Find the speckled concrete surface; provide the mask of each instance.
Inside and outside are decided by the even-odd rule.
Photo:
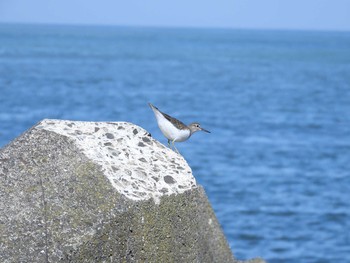
[[[78,148],[88,157],[101,166],[104,173],[116,190],[120,193],[133,200],[145,200],[152,198],[158,203],[161,196],[165,194],[169,195],[183,192],[197,186],[190,168],[182,156],[177,154],[151,138],[148,132],[141,128],[130,123],[120,122],[109,123],[101,122],[84,122],[60,120],[43,120],[36,128],[54,132],[58,134],[66,136],[73,139]]]
[[[0,263],[17,262],[236,262],[228,245],[202,187],[197,185],[185,160],[153,139],[145,130],[130,123],[108,123],[44,120],[23,134],[0,151]]]

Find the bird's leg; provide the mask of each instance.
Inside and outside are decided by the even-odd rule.
[[[174,148],[178,154],[180,154],[175,145],[175,140],[173,140],[172,143]]]
[[[168,146],[171,150],[172,149],[171,146],[169,138],[168,140]]]

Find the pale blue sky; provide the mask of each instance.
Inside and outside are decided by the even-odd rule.
[[[175,0],[171,1],[161,0],[128,0],[124,1],[114,0],[0,0],[0,22],[79,24],[137,25],[144,26],[216,27],[245,28],[290,29],[342,30],[350,31],[350,0],[217,0]]]

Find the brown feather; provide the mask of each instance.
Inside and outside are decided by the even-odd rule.
[[[173,117],[172,117],[165,113],[161,112],[164,117],[168,120],[177,128],[183,130],[189,129],[184,123],[180,121]]]

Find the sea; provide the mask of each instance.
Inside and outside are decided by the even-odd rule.
[[[94,26],[37,25],[0,24],[0,147],[4,146],[44,118],[89,121],[128,121],[143,127],[162,143],[168,143],[157,127],[155,118],[147,103],[151,102],[163,111],[187,123],[198,122],[212,133],[196,133],[186,142],[178,143],[177,147],[189,164],[198,183],[203,186],[236,258],[243,260],[259,256],[271,263],[303,263],[350,262],[350,32],[260,30]]]

